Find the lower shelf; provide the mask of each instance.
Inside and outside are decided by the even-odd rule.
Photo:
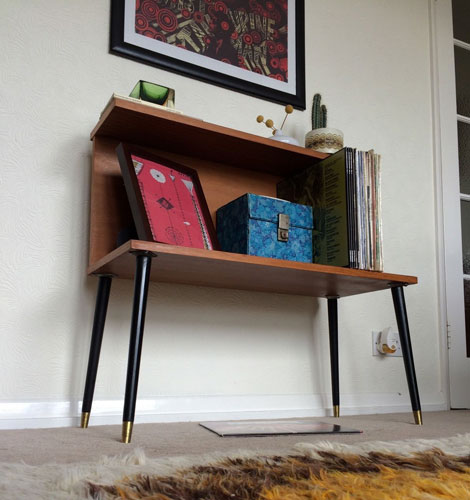
[[[152,263],[151,280],[153,281],[265,292],[316,297],[343,297],[386,289],[395,286],[417,284],[417,277],[377,272],[358,270],[308,263],[304,263],[215,251],[182,247],[136,240],[130,240],[91,265],[87,270],[90,275],[111,274],[120,278],[133,279],[135,269],[135,258],[131,252],[142,251],[152,252],[155,256]]]

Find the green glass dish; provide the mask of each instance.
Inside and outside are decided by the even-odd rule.
[[[175,108],[175,93],[174,89],[148,82],[140,80],[135,86],[129,96],[133,98],[141,99],[142,100],[171,108]]]

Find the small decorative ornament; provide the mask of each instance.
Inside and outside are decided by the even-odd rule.
[[[313,96],[312,111],[312,130],[305,135],[305,147],[320,152],[329,153],[333,153],[343,148],[344,142],[343,134],[341,130],[327,127],[327,109],[325,105],[321,105],[321,95],[317,93]]]
[[[273,134],[269,139],[275,140],[281,142],[290,144],[298,146],[300,146],[299,142],[294,138],[290,136],[286,136],[281,133],[283,132],[279,130],[275,130]]]
[[[293,106],[288,104],[285,108],[286,115],[284,119],[280,128],[278,129],[274,127],[274,123],[272,119],[268,119],[265,121],[263,115],[258,115],[256,119],[258,123],[265,123],[265,125],[273,130],[272,135],[269,139],[275,140],[281,142],[290,144],[300,146],[299,142],[294,138],[290,136],[283,135],[282,131],[282,127],[283,127],[288,115],[293,112]]]
[[[131,92],[129,96],[134,98],[143,100],[155,104],[170,108],[175,108],[175,93],[174,89],[153,83],[139,80]]]

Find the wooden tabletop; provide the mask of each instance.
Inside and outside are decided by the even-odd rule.
[[[133,279],[135,270],[135,257],[131,252],[142,251],[150,252],[156,257],[152,259],[151,281],[194,285],[317,297],[342,297],[387,289],[392,287],[416,284],[418,280],[415,276],[410,276],[360,270],[267,258],[224,252],[190,248],[136,240],[130,240],[102,258],[88,268],[88,274],[111,274],[120,278]]]

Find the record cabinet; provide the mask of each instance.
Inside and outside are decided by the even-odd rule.
[[[132,217],[115,149],[120,142],[134,144],[164,158],[177,162],[197,171],[214,224],[216,209],[247,193],[276,197],[276,184],[284,177],[328,156],[305,148],[282,143],[113,96],[92,132],[93,150],[91,184],[89,274],[99,277],[98,290],[82,412],[82,427],[88,426],[107,307],[112,279],[117,278],[135,279],[135,285],[122,434],[122,442],[130,442],[134,418],[144,325],[148,283],[152,280],[164,282],[300,295],[326,298],[328,302],[333,408],[334,415],[339,417],[338,298],[386,289],[391,289],[398,326],[412,407],[416,423],[421,424],[421,412],[410,339],[403,287],[417,283],[416,277],[260,257],[136,240],[130,240],[117,247],[119,231],[132,224]]]

